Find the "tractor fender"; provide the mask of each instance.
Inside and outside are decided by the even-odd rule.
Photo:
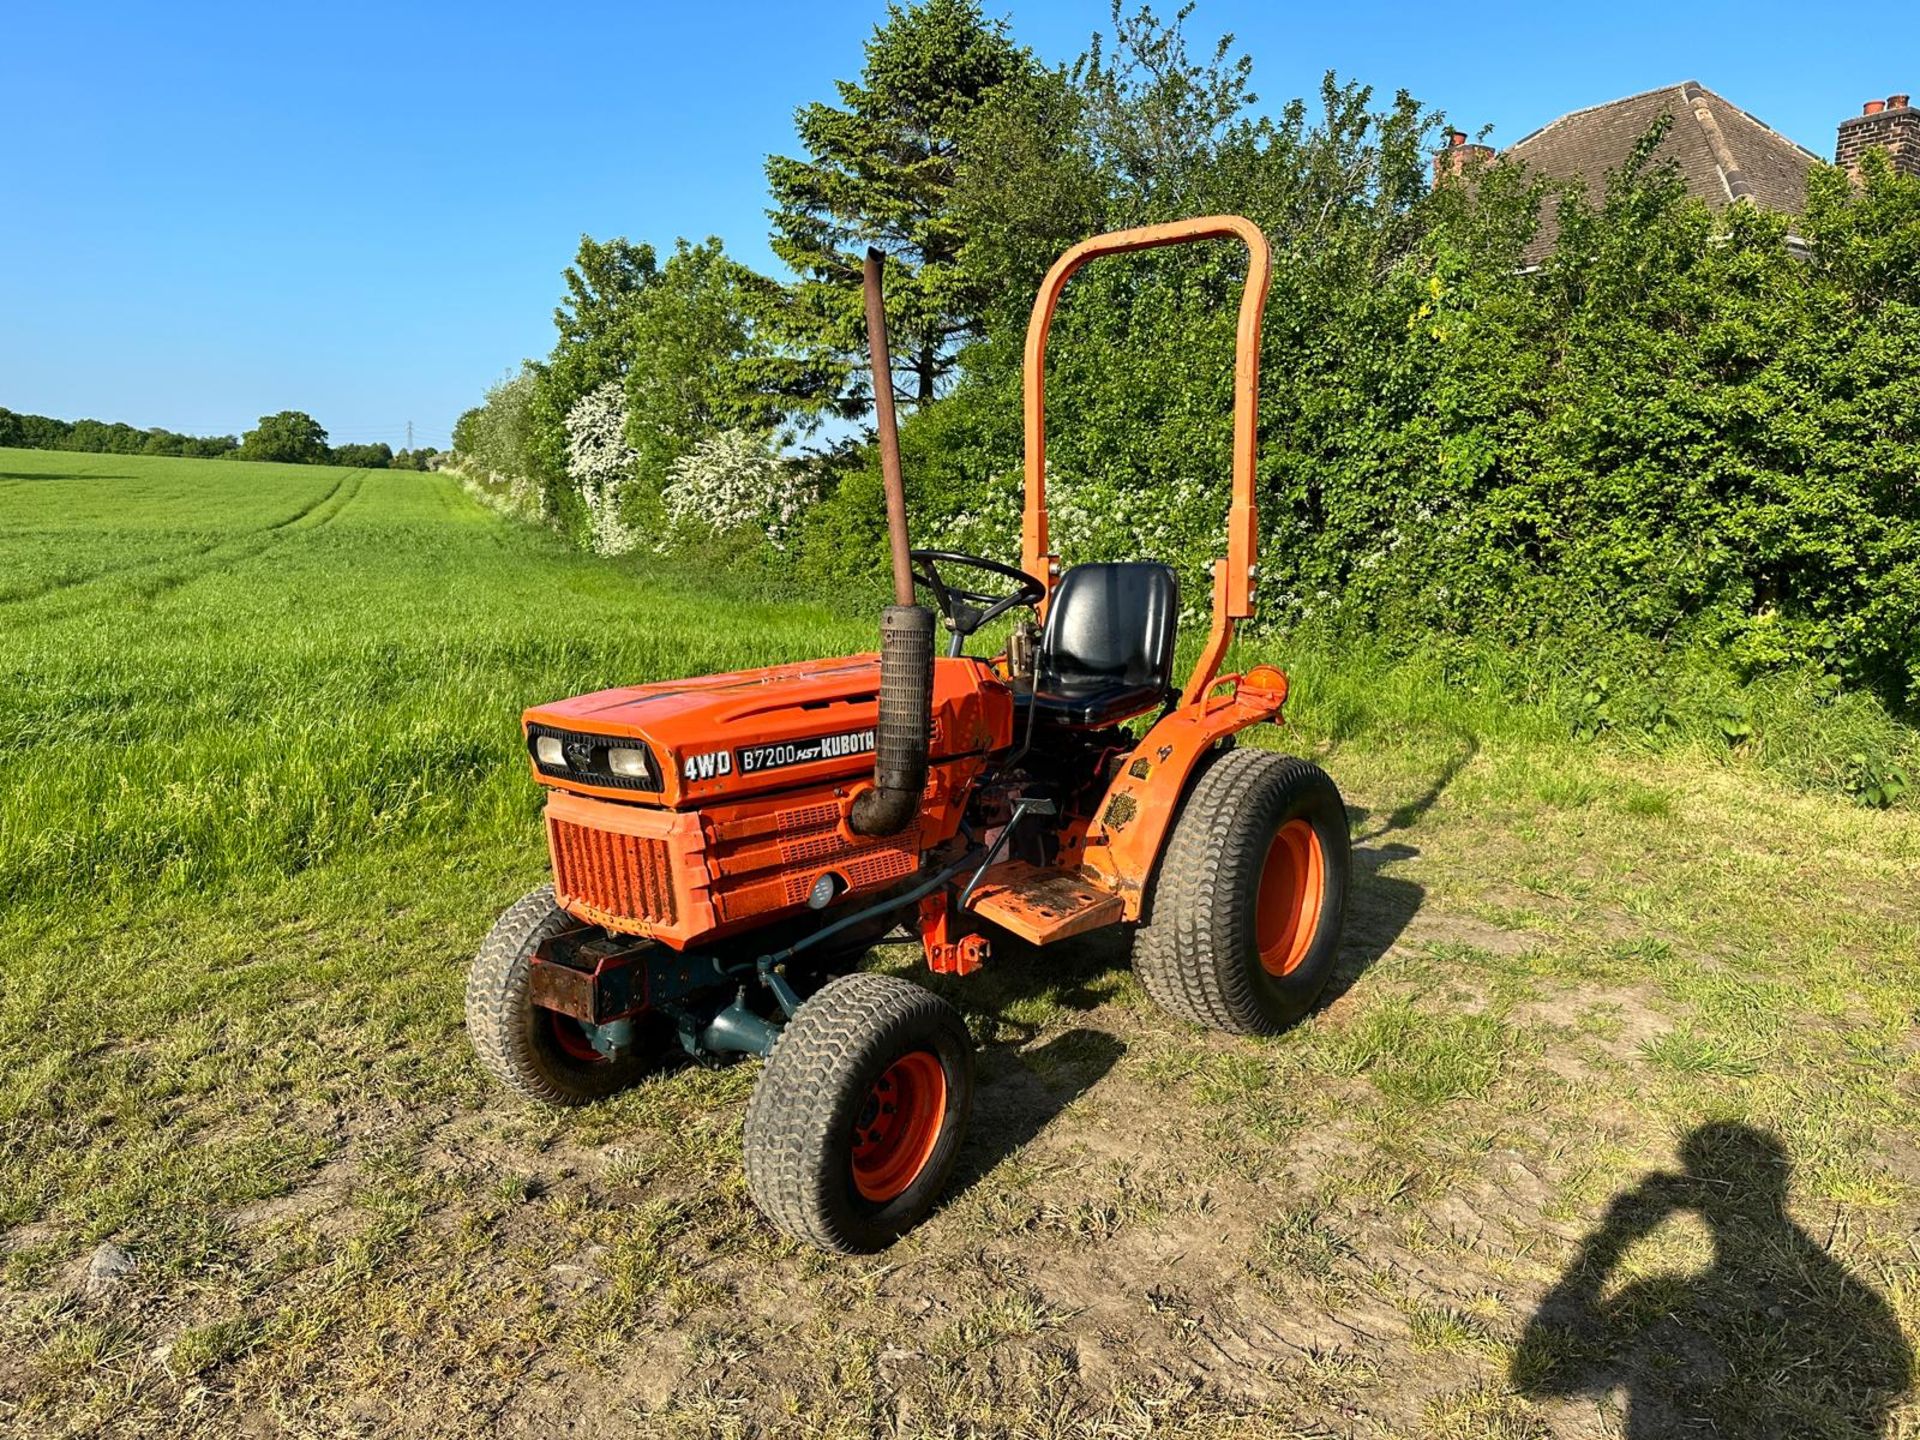
[[[1157,721],[1129,755],[1103,797],[1086,837],[1083,865],[1101,882],[1122,897],[1126,920],[1137,920],[1167,837],[1192,780],[1217,743],[1253,725],[1279,722],[1289,686],[1285,674],[1270,666],[1256,666],[1245,675],[1221,677],[1206,694],[1172,710]],[[1233,687],[1228,693],[1215,693],[1223,686]]]

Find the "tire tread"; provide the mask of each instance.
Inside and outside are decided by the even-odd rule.
[[[562,1084],[534,1047],[527,1022],[531,956],[541,941],[578,923],[558,904],[551,883],[527,893],[500,915],[477,951],[468,972],[464,1003],[466,1027],[478,1060],[489,1075],[514,1096],[542,1105],[575,1106],[598,1100],[631,1083],[643,1067],[634,1061],[615,1063],[570,1077],[574,1083]]]
[[[794,1238],[843,1254],[873,1250],[872,1238],[851,1224],[835,1192],[845,1184],[834,1145],[848,1079],[864,1055],[888,1037],[956,1026],[963,1037],[965,1026],[950,1005],[928,990],[896,977],[858,971],[832,980],[807,1001],[783,1029],[767,1059],[745,1114],[743,1146],[747,1184],[755,1204],[776,1227]]]
[[[1252,941],[1250,909],[1233,887],[1233,876],[1257,874],[1271,836],[1261,829],[1234,821],[1258,804],[1264,791],[1292,792],[1300,788],[1333,784],[1318,765],[1273,751],[1234,748],[1219,755],[1192,786],[1177,816],[1156,876],[1147,923],[1141,927],[1134,950],[1135,971],[1151,998],[1172,1014],[1210,1028],[1241,1035],[1269,1034],[1279,1028],[1263,1013],[1245,966],[1237,958]]]

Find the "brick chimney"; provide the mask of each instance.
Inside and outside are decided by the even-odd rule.
[[[1909,94],[1898,94],[1866,102],[1860,115],[1843,120],[1838,129],[1834,163],[1858,179],[1861,157],[1870,148],[1886,149],[1893,168],[1898,173],[1920,177],[1920,111],[1911,106]]]
[[[1444,147],[1435,154],[1433,165],[1434,184],[1438,185],[1453,177],[1460,176],[1494,159],[1496,151],[1490,146],[1470,143],[1466,132],[1450,129],[1446,134]]]

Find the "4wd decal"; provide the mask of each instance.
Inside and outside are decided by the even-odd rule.
[[[753,774],[774,769],[872,753],[875,748],[875,730],[864,730],[768,744],[739,747],[734,753],[740,773]]]
[[[686,756],[683,768],[684,776],[687,781],[707,780],[728,775],[732,772],[732,755],[725,751]]]

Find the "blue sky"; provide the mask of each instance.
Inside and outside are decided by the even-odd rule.
[[[560,274],[582,232],[655,241],[719,234],[742,260],[768,268],[762,157],[792,147],[791,112],[853,72],[882,0],[820,5],[59,5],[11,0],[0,23],[0,404],[16,410],[227,434],[278,408],[308,409],[341,441],[403,441],[409,419],[420,442],[444,445],[455,416],[522,357],[546,351]],[[1435,5],[1288,5],[1202,0],[1189,30],[1199,40],[1234,31],[1267,105],[1313,90],[1327,67],[1387,91],[1404,86],[1470,131],[1490,122],[1503,145],[1567,110],[1694,78],[1826,157],[1836,123],[1870,97],[1920,89],[1920,45],[1863,43],[1864,10],[1841,24],[1802,4]],[[1052,62],[1072,58],[1107,17],[1105,0],[986,5],[1011,19],[1015,35]]]

